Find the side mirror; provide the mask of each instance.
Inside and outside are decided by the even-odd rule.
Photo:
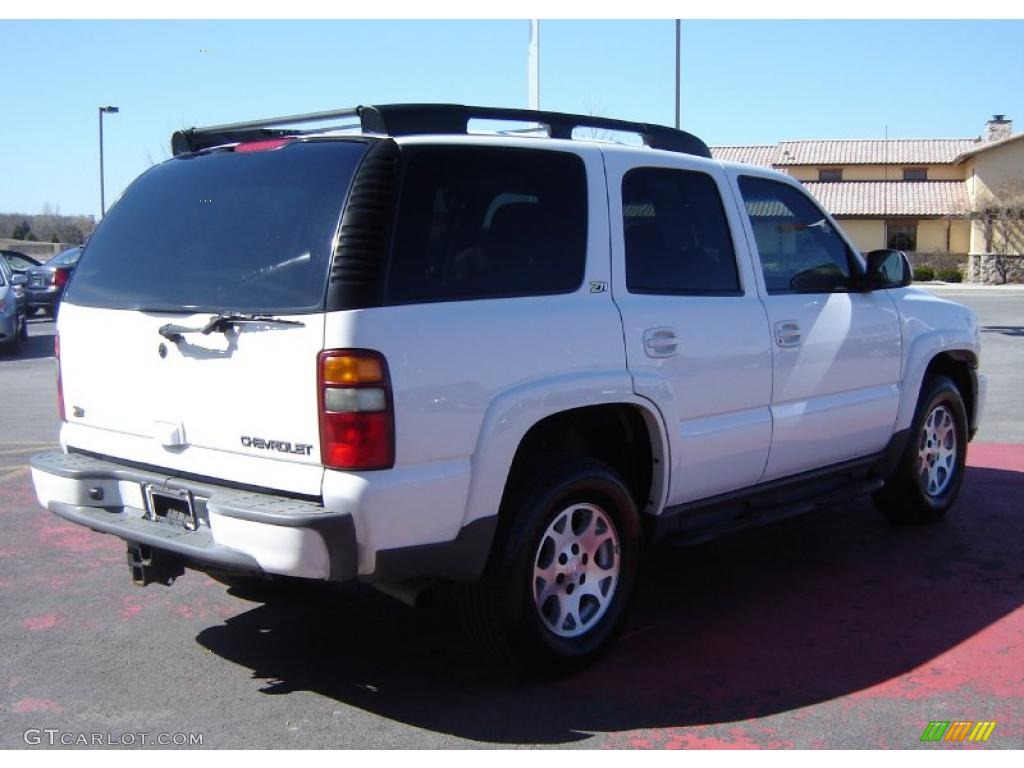
[[[894,249],[883,249],[869,252],[866,257],[867,265],[864,281],[868,290],[903,287],[911,284],[913,277],[912,267],[905,253]]]
[[[23,287],[27,285],[28,279],[26,275],[19,273],[14,273],[11,278],[11,284],[14,286],[19,286]]]

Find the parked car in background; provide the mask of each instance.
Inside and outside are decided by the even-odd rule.
[[[24,275],[14,273],[5,259],[0,259],[0,348],[17,347],[27,333],[26,314],[24,299],[18,296],[19,288],[23,286],[25,279]]]
[[[26,295],[29,313],[33,314],[39,310],[53,315],[63,295],[64,289],[82,252],[82,247],[76,246],[59,254],[44,264],[30,268],[27,272],[28,282],[26,289]]]
[[[0,250],[0,254],[10,267],[13,272],[25,274],[32,267],[41,266],[42,262],[26,254],[17,251],[9,250]]]

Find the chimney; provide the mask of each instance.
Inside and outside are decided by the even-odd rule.
[[[1005,115],[1001,114],[995,114],[992,119],[986,123],[985,141],[995,141],[1009,137],[1012,133],[1012,120],[1006,119]]]

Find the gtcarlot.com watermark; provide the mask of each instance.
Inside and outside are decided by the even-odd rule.
[[[113,733],[81,732],[63,731],[59,729],[47,729],[31,728],[24,731],[23,738],[26,745],[53,747],[63,746],[102,747],[128,747],[143,746],[147,747],[162,746],[197,747],[203,746],[203,733],[159,733],[155,734],[142,732]]]

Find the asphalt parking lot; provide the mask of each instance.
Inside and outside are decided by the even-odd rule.
[[[472,651],[447,600],[415,610],[364,587],[246,594],[201,575],[190,572],[171,588],[131,586],[120,541],[63,522],[38,508],[25,464],[29,455],[57,443],[51,322],[32,320],[29,340],[18,357],[0,355],[0,748],[25,747],[27,729],[55,729],[68,734],[202,734],[203,747],[390,748],[562,746],[585,748],[662,747],[1024,748],[1024,399],[1024,291],[945,290],[941,293],[974,306],[983,324],[983,368],[991,380],[983,425],[968,455],[969,469],[957,508],[943,522],[922,529],[890,526],[864,501],[682,550],[659,550],[645,568],[636,608],[622,640],[603,664],[575,677],[545,683],[520,679],[492,667]],[[996,721],[996,727],[984,745],[919,742],[926,725],[933,720]]]

